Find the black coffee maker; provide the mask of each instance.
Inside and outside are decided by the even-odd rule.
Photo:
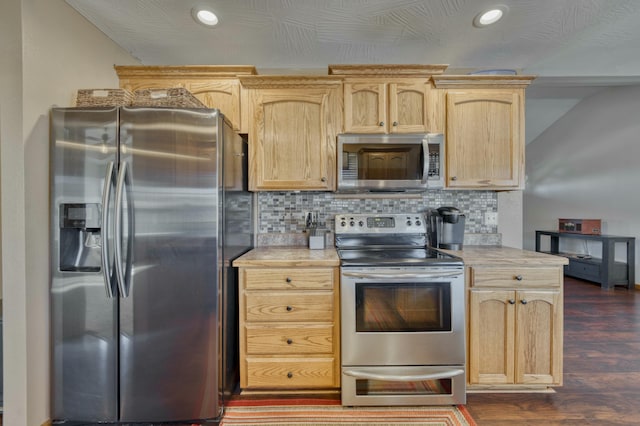
[[[452,250],[462,250],[463,246],[465,221],[465,215],[460,212],[456,207],[447,206],[436,209],[430,209],[426,211],[428,239],[428,243],[430,247]]]

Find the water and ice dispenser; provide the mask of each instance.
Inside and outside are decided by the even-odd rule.
[[[102,235],[101,228],[101,204],[97,203],[81,204],[75,203],[60,204],[60,229],[59,266],[61,271],[94,272],[99,272],[101,268]]]

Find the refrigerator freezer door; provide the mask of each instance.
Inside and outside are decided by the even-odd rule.
[[[120,298],[120,421],[132,422],[175,421],[218,417],[218,277],[217,273],[219,230],[218,134],[220,118],[215,110],[184,110],[141,108],[121,108],[120,151],[121,162],[126,162],[129,176],[125,179],[121,217],[123,265],[131,263],[131,270],[125,276],[126,297]]]
[[[103,197],[103,188],[113,189],[107,176],[108,165],[117,161],[117,109],[94,109],[88,110],[59,108],[51,111],[51,325],[52,362],[51,397],[51,414],[53,419],[104,422],[117,421],[117,299],[107,297],[116,290],[108,269],[103,266],[113,264],[113,258],[102,259],[102,249],[110,237],[102,222],[103,202],[110,204],[110,197]]]

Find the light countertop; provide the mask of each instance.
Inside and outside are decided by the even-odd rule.
[[[310,266],[316,266],[335,267],[339,266],[339,259],[335,248],[330,248],[319,250],[313,250],[306,247],[259,247],[252,250],[233,261],[233,266],[240,267],[272,267],[276,266],[285,267]]]
[[[449,253],[462,258],[466,266],[483,265],[508,265],[510,264],[522,266],[524,265],[537,266],[545,265],[554,266],[564,265],[568,264],[568,259],[564,257],[537,252],[533,251],[501,246],[463,246],[463,250],[441,250],[444,252]]]
[[[339,259],[335,248],[329,248],[321,250],[313,250],[303,246],[287,247],[275,246],[277,247],[268,247],[255,248],[233,261],[233,266],[240,267],[267,267],[326,266],[330,267],[339,266]],[[542,265],[557,266],[569,264],[565,257],[501,246],[482,246],[464,246],[461,251],[446,250],[442,251],[461,257],[467,266],[482,265],[523,265],[538,266]]]

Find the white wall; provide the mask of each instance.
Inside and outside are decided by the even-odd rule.
[[[21,50],[22,42],[21,19],[21,0],[1,0],[0,5],[0,84],[0,167],[1,198],[0,203],[1,213],[3,308],[3,358],[4,390],[3,394],[5,411],[4,424],[26,424],[26,375],[26,319],[24,278],[25,262],[24,229],[24,200],[23,179],[14,179],[14,176],[24,176],[22,125],[22,71]],[[10,418],[21,420],[14,423],[10,422]]]
[[[511,247],[523,249],[523,191],[505,191],[503,192],[498,192],[498,231],[501,235],[501,242],[503,246]]]
[[[118,87],[118,80],[112,64],[136,64],[136,60],[105,36],[62,0],[2,0],[0,35],[2,40],[18,40],[18,53],[13,52],[13,61],[2,61],[2,90],[0,108],[2,175],[2,274],[5,336],[4,423],[8,425],[39,425],[49,419],[49,299],[48,293],[49,201],[48,195],[49,171],[48,111],[53,106],[71,106],[76,90],[82,88]],[[21,98],[16,102],[17,92]]]
[[[640,235],[640,168],[637,163],[640,158],[640,86],[627,86],[603,90],[587,98],[581,102],[527,146],[526,159],[527,182],[524,197],[524,232],[525,248],[535,249],[535,230],[553,230],[558,228],[558,218],[571,218],[602,219],[602,230],[604,234],[636,237],[636,270],[639,271]],[[575,240],[565,246],[566,250],[578,253],[587,250],[593,255],[600,255],[600,245],[593,243],[585,246]],[[640,281],[636,271],[636,283]],[[620,255],[617,260],[625,260]]]

